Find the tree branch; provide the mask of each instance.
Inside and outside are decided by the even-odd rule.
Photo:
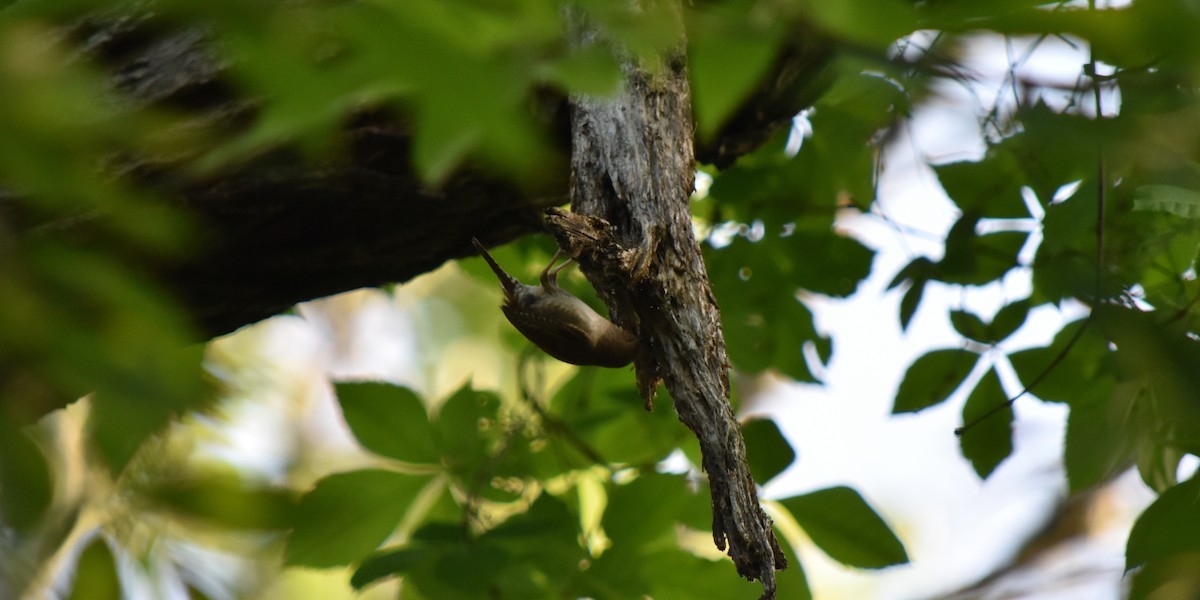
[[[466,167],[453,175],[438,189],[425,185],[411,167],[411,128],[402,115],[369,113],[352,116],[343,131],[346,153],[314,163],[284,147],[196,183],[177,171],[186,158],[147,157],[125,169],[126,173],[153,185],[165,197],[190,211],[202,225],[203,234],[185,261],[157,274],[182,300],[205,336],[216,336],[286,310],[296,303],[360,287],[402,282],[451,260],[473,254],[469,239],[475,235],[491,247],[541,229],[541,212],[567,201],[570,127],[567,98],[549,90],[538,97],[538,110],[553,139],[561,140],[559,160],[545,166],[545,179],[520,188],[500,175]],[[242,131],[257,118],[258,101],[241,96],[228,77],[228,61],[211,52],[212,36],[205,27],[177,27],[118,7],[78,22],[68,29],[83,55],[106,68],[114,87],[134,105],[184,111],[210,131]],[[705,142],[707,160],[725,166],[752,149],[789,120],[807,99],[797,87],[808,64],[815,70],[825,59],[810,45],[793,44],[764,79],[758,95],[749,99],[714,139]],[[679,131],[678,139],[691,145],[691,132]]]
[[[775,598],[775,572],[788,564],[775,537],[772,524],[759,505],[755,484],[748,470],[740,427],[729,403],[728,364],[718,309],[693,232],[689,202],[694,182],[693,138],[689,80],[681,57],[655,75],[628,65],[625,91],[614,100],[576,99],[573,104],[572,202],[575,213],[551,208],[548,224],[561,246],[576,260],[609,307],[612,320],[638,332],[644,348],[635,362],[640,392],[649,403],[661,379],[665,381],[679,417],[698,437],[712,494],[714,540],[717,547],[728,552],[741,576],[763,582],[764,598]]]

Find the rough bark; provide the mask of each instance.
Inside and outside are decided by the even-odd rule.
[[[655,75],[629,65],[624,93],[612,100],[575,99],[572,109],[572,212],[551,208],[548,224],[563,248],[574,257],[609,307],[612,320],[637,332],[644,346],[635,364],[640,392],[649,404],[660,380],[665,381],[680,419],[698,438],[711,488],[714,541],[719,549],[727,550],[741,576],[762,582],[765,598],[775,598],[775,572],[788,564],[775,537],[770,519],[762,512],[748,467],[740,428],[729,402],[728,364],[718,310],[698,244],[693,233],[689,200],[695,182],[690,87],[683,58],[677,58]]]

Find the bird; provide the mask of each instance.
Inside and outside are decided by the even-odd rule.
[[[634,359],[641,344],[637,336],[600,315],[583,301],[558,286],[556,275],[572,262],[571,257],[555,268],[563,253],[560,248],[540,275],[540,286],[525,285],[502,269],[478,239],[472,237],[472,243],[499,279],[506,299],[500,309],[509,321],[521,334],[546,353],[563,362],[579,366],[620,367],[627,365]]]

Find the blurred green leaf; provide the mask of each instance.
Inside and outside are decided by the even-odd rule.
[[[982,343],[989,343],[988,326],[975,314],[962,310],[951,310],[949,316],[951,324],[958,333],[969,339]]]
[[[1089,320],[1077,320],[1064,326],[1056,335],[1050,346],[1011,353],[1008,358],[1023,385],[1033,394],[1047,401],[1070,402],[1087,394],[1098,393],[1092,386],[1100,386],[1098,394],[1105,397],[1112,384],[1111,359],[1107,341],[1092,327],[1087,331],[1081,333],[1080,328],[1089,327]],[[1077,336],[1081,337],[1072,346],[1072,340]]]
[[[16,534],[26,534],[39,525],[53,498],[54,488],[54,479],[45,455],[34,437],[34,430],[19,427],[0,412],[0,518],[5,528],[11,528]]]
[[[1081,492],[1105,481],[1127,468],[1132,458],[1134,440],[1129,439],[1129,430],[1124,418],[1124,411],[1133,398],[1123,403],[1100,393],[1085,393],[1072,400],[1068,417],[1064,453],[1064,462],[1071,493]],[[1114,390],[1114,394],[1126,395],[1135,394],[1137,386],[1123,385]]]
[[[908,369],[897,391],[892,412],[896,414],[920,411],[945,401],[962,383],[973,368],[978,359],[975,354],[961,349],[943,349],[931,351],[917,359]]]
[[[812,600],[813,596],[801,559],[801,555],[796,551],[787,538],[776,529],[777,537],[785,556],[788,560],[788,565],[785,570],[776,572],[777,586],[780,591],[780,597],[794,598],[798,600]]]
[[[1024,299],[1005,305],[999,309],[988,326],[989,341],[993,343],[999,342],[1009,337],[1025,323],[1031,304],[1030,299]]]
[[[648,580],[650,594],[656,600],[690,600],[698,598],[717,598],[733,600],[739,599],[752,600],[760,596],[762,587],[742,579],[728,576],[723,568],[724,562],[700,557],[677,548],[657,552],[642,558],[644,568],[655,575]],[[777,581],[780,597],[801,598],[803,591]]]
[[[705,256],[715,292],[721,303],[723,324],[730,357],[739,369],[755,373],[772,367],[799,381],[815,381],[803,351],[805,342],[815,343],[818,356],[827,359],[833,352],[828,338],[819,334],[813,325],[811,311],[795,296],[799,289],[843,297],[854,292],[859,281],[869,273],[873,253],[857,241],[835,233],[828,221],[813,219],[795,223],[790,233],[767,236],[755,243],[739,235],[727,247],[707,250]]]
[[[928,279],[918,279],[913,282],[902,298],[900,304],[899,318],[902,330],[906,330],[912,319],[913,318],[922,298]]]
[[[365,561],[352,578],[351,583],[358,589],[387,576],[398,575],[404,577],[404,590],[419,590],[419,597],[458,599],[478,598],[489,590],[498,591],[497,580],[512,564],[512,558],[504,548],[485,539],[472,539],[462,527],[447,523],[430,523],[414,532],[410,543],[401,548],[377,554]]]
[[[938,280],[953,284],[968,285],[982,285],[1001,278],[1009,270],[1020,265],[1017,256],[1029,235],[1023,232],[1002,231],[979,236],[977,229],[982,213],[977,209],[969,209],[951,228],[946,239],[944,256],[937,264],[934,272]]]
[[[204,473],[193,476],[157,481],[146,494],[166,509],[178,515],[197,520],[203,524],[238,529],[280,529],[289,527],[291,523],[289,516],[295,506],[295,502],[289,490],[264,486],[240,479],[235,474]]]
[[[876,569],[908,562],[908,557],[902,544],[882,518],[865,502],[858,492],[848,487],[838,486],[780,500],[781,504],[788,510],[816,545],[832,558],[846,565],[866,569]]]
[[[1127,598],[1133,600],[1183,599],[1193,597],[1200,593],[1200,552],[1186,552],[1172,555],[1146,564],[1129,575],[1131,583]]]
[[[624,79],[616,58],[606,49],[594,47],[574,48],[572,53],[558,60],[546,68],[546,77],[572,92],[588,96],[603,97],[612,96],[621,90]]]
[[[1001,146],[992,148],[988,155],[979,161],[944,164],[934,168],[939,181],[949,197],[965,212],[988,218],[1018,218],[1030,216],[1021,197],[1021,187],[1025,178],[1014,157]]]
[[[494,393],[475,390],[468,383],[445,400],[438,409],[434,421],[434,439],[443,457],[452,470],[461,473],[468,472],[478,467],[487,459],[492,439],[496,434],[494,428],[498,427],[497,416],[499,401]]]
[[[103,537],[97,536],[87,546],[80,555],[77,562],[74,580],[69,600],[120,600],[123,596],[121,582],[116,569],[116,563],[108,544]]]
[[[1146,184],[1141,186],[1137,189],[1134,201],[1134,210],[1156,211],[1168,213],[1190,219],[1200,218],[1200,192],[1169,185]]]
[[[383,456],[414,463],[436,463],[438,459],[431,428],[424,404],[415,392],[407,388],[381,382],[343,382],[335,385],[336,396],[342,408],[343,415],[355,436],[364,447]]]
[[[644,473],[631,483],[610,487],[608,504],[602,521],[605,532],[617,548],[625,548],[623,560],[637,560],[636,550],[647,552],[659,547],[675,545],[675,524],[680,523],[692,523],[699,517],[710,517],[707,494],[697,493],[689,489],[688,481],[684,476],[655,473]]]
[[[746,447],[746,453],[751,473],[755,481],[764,484],[783,471],[795,461],[796,454],[774,420],[764,418],[748,420],[741,428]]]
[[[989,369],[970,394],[964,407],[962,417],[965,429],[960,436],[960,446],[963,456],[968,459],[979,476],[985,480],[1002,461],[1013,452],[1012,433],[1013,411],[994,369]]]
[[[430,553],[428,549],[417,547],[405,547],[378,553],[364,560],[351,577],[350,583],[357,591],[380,580],[393,575],[401,575],[427,560]]]
[[[680,427],[668,398],[658,397],[660,406],[650,413],[646,413],[632,379],[609,376],[607,371],[595,369],[582,369],[556,393],[551,403],[552,411],[566,429],[558,430],[552,425],[548,434],[558,447],[578,458],[580,466],[597,457],[613,464],[648,465],[663,459],[677,447],[686,434]],[[582,450],[571,438],[576,437],[595,457],[581,455]]]
[[[708,11],[691,11],[688,30],[688,69],[691,77],[694,97],[695,117],[701,137],[711,136],[747,96],[763,76],[778,52],[779,43],[785,31],[782,21],[755,22],[741,17],[742,7],[713,5]]]
[[[327,567],[347,565],[361,560],[382,543],[393,531],[417,494],[427,482],[429,478],[379,470],[362,470],[332,475],[319,481],[314,488],[302,497],[292,516],[293,529],[287,543],[286,564],[298,566]]]
[[[1200,479],[1193,478],[1167,490],[1139,516],[1130,533],[1126,549],[1126,570],[1179,555],[1200,553],[1200,520],[1193,518],[1200,508]]]
[[[810,18],[843,37],[874,47],[881,48],[910,33],[918,28],[917,14],[912,5],[898,0],[847,0],[839,3],[808,2],[804,3]]]
[[[572,513],[561,499],[543,492],[528,510],[511,518],[485,535],[486,540],[504,550],[518,568],[510,568],[499,574],[494,584],[506,592],[506,597],[549,597],[562,594],[562,590],[569,589],[571,580],[589,555],[580,544],[582,534],[578,516]]]

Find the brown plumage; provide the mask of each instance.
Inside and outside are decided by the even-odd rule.
[[[580,299],[561,289],[556,282],[557,273],[570,264],[570,260],[555,268],[555,264],[561,255],[561,249],[541,273],[539,286],[526,285],[511,276],[498,265],[479,241],[473,237],[472,242],[500,280],[505,296],[502,311],[515,328],[534,344],[553,357],[570,364],[609,367],[621,367],[631,362],[636,354],[639,344],[637,337],[600,315]]]

